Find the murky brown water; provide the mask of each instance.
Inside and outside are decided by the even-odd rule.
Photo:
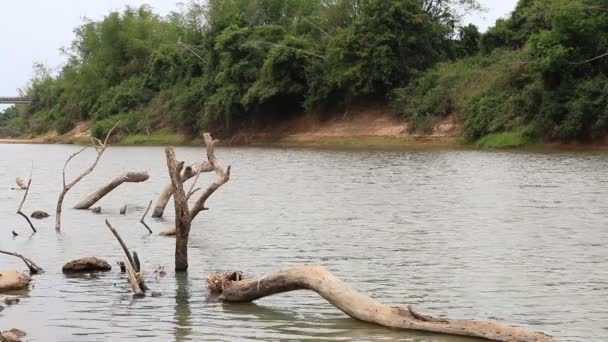
[[[16,176],[28,174],[32,159],[35,164],[34,180],[26,211],[41,209],[52,212],[61,186],[60,174],[65,159],[77,146],[0,145],[0,248],[22,252],[38,262],[47,272],[34,278],[32,288],[19,305],[0,311],[0,329],[16,327],[29,332],[30,341],[110,341],[267,340],[472,341],[467,339],[389,330],[353,321],[312,293],[300,292],[267,298],[253,305],[223,305],[206,301],[205,275],[214,271],[241,270],[250,275],[260,275],[301,263],[321,263],[357,288],[389,304],[416,304],[421,312],[460,318],[500,320],[526,326],[558,336],[563,341],[607,341],[608,332],[608,155],[600,153],[548,153],[461,151],[358,152],[274,149],[219,149],[220,160],[233,165],[233,179],[209,201],[211,210],[196,219],[191,238],[189,274],[176,277],[172,272],[156,281],[151,271],[160,264],[172,267],[174,240],[147,234],[138,221],[147,204],[168,180],[163,151],[161,147],[114,147],[108,150],[96,171],[68,194],[66,209],[114,175],[129,170],[148,170],[152,178],[145,184],[127,184],[102,201],[104,213],[101,217],[85,211],[65,210],[63,232],[56,235],[52,219],[36,222],[41,232],[31,237],[23,219],[14,213],[22,193],[10,190]],[[127,283],[118,271],[86,277],[65,277],[60,268],[67,260],[94,255],[114,262],[122,259],[122,252],[102,221],[107,217],[112,221],[132,249],[139,251],[151,290],[163,292],[163,297],[133,300]],[[201,157],[201,148],[179,148],[178,157],[193,162]],[[0,269],[23,268],[16,259],[0,256]],[[172,216],[159,221],[147,219],[156,232],[171,225]],[[90,154],[71,165],[72,175],[89,163]],[[117,214],[124,203],[130,207],[127,217]],[[13,240],[11,229],[22,234]]]

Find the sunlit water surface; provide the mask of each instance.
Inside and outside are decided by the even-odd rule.
[[[24,220],[15,213],[23,192],[9,190],[17,176],[27,176],[34,161],[33,183],[25,211],[44,210],[52,213],[61,187],[61,170],[68,155],[78,150],[78,146],[0,145],[0,249],[17,251],[30,257],[47,270],[34,278],[30,290],[19,305],[0,311],[0,330],[15,327],[28,331],[30,341],[110,341],[289,340],[462,342],[470,339],[384,329],[352,320],[311,292],[299,292],[270,297],[250,305],[222,305],[209,300],[205,280],[210,272],[240,270],[251,276],[267,274],[295,264],[320,263],[357,288],[388,304],[414,304],[421,312],[452,317],[503,321],[550,333],[563,341],[607,341],[608,332],[608,155],[600,153],[548,153],[477,151],[446,151],[366,152],[243,148],[218,149],[219,159],[233,167],[233,179],[209,200],[210,209],[195,220],[190,241],[190,268],[188,274],[176,276],[172,271],[156,280],[152,271],[161,264],[172,270],[174,239],[149,234],[138,222],[149,200],[154,199],[168,180],[162,147],[111,147],[95,171],[70,192],[65,203],[63,232],[56,234],[53,218],[35,222],[40,232],[32,237]],[[150,289],[162,293],[162,297],[133,300],[124,276],[116,268],[110,273],[73,277],[62,275],[61,266],[69,260],[93,255],[115,263],[122,259],[122,251],[103,222],[109,217],[130,247],[139,253]],[[76,202],[120,172],[149,170],[150,181],[140,184],[126,184],[102,200],[103,215],[70,209]],[[94,153],[89,151],[69,165],[68,179],[88,166]],[[201,148],[178,148],[178,158],[192,163],[203,157]],[[147,219],[155,232],[172,225],[172,206],[163,220]],[[0,256],[0,269],[22,269],[24,265],[14,258]],[[118,215],[124,204],[128,205],[128,216]],[[213,177],[205,174],[200,183],[207,184]],[[21,235],[12,239],[12,229]]]

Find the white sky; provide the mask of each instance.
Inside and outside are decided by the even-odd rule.
[[[40,62],[52,68],[60,67],[65,61],[65,57],[61,55],[59,49],[70,44],[73,38],[73,29],[80,25],[84,17],[92,19],[99,19],[112,10],[122,10],[126,5],[137,6],[144,4],[149,4],[159,13],[164,15],[175,9],[178,1],[170,0],[46,0],[31,0],[9,1],[4,0],[1,7],[0,16],[0,96],[10,96],[17,95],[17,89],[24,87],[32,76],[33,63]],[[517,0],[479,0],[489,10],[485,13],[477,14],[466,19],[477,25],[483,30],[492,25],[497,18],[507,16],[515,7]]]

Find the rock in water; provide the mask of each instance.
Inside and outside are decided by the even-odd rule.
[[[4,303],[9,306],[17,304],[20,302],[20,299],[16,297],[7,297],[3,299],[3,301]]]
[[[50,215],[48,213],[41,211],[34,211],[31,215],[32,218],[37,219],[41,219],[48,218]]]
[[[126,215],[127,209],[127,205],[124,205],[120,210],[120,214],[122,215]]]
[[[96,214],[100,214],[102,210],[102,208],[100,207],[96,207],[92,209],[92,212]]]
[[[26,289],[29,285],[31,279],[28,275],[15,271],[0,271],[0,293],[4,292],[20,290]]]
[[[176,236],[176,228],[174,227],[167,229],[160,232],[159,235],[162,236]]]
[[[0,335],[0,342],[22,342],[21,338],[27,335],[26,334],[26,333],[18,329],[11,329],[11,330],[3,332]]]
[[[63,273],[71,274],[76,273],[103,272],[110,271],[112,268],[110,264],[104,260],[93,257],[89,257],[72,261],[65,264],[62,269]]]

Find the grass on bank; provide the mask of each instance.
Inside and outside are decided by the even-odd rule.
[[[181,135],[174,133],[156,133],[149,135],[130,135],[123,138],[117,143],[120,145],[190,145],[195,144],[195,141],[187,138]]]
[[[538,139],[532,138],[523,130],[519,130],[517,131],[513,131],[503,132],[487,135],[477,140],[476,145],[482,148],[512,148],[523,147],[533,145],[537,145],[543,143]]]

